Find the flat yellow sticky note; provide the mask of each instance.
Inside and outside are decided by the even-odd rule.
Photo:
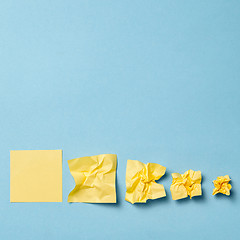
[[[166,193],[164,188],[162,184],[155,183],[155,181],[161,178],[165,174],[166,168],[158,164],[153,163],[149,163],[145,164],[139,161],[135,160],[127,160],[126,179],[126,191],[125,200],[133,204],[137,202],[145,203],[149,199],[155,199],[165,197]]]
[[[229,176],[227,175],[223,176],[221,176],[217,177],[217,179],[213,181],[215,187],[212,194],[214,195],[218,193],[221,193],[229,196],[230,195],[230,191],[232,187],[231,188],[231,184],[229,184],[230,180],[231,180]]]
[[[104,154],[102,155],[92,156],[73,159],[68,161],[69,168],[72,175],[75,181],[76,186],[70,193],[68,197],[68,202],[77,202],[100,203],[116,203],[116,198],[115,181],[117,161],[117,156],[114,154]]]
[[[10,202],[62,202],[62,150],[18,150],[16,151],[10,151]]]
[[[170,188],[173,200],[176,200],[188,197],[189,195],[191,199],[192,197],[202,195],[201,184],[201,171],[197,171],[189,170],[183,174],[176,173],[172,173],[172,176],[173,180]]]

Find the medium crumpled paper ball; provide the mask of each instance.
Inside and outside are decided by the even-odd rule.
[[[130,202],[133,204],[137,202],[141,203],[145,203],[149,199],[155,199],[165,197],[166,193],[163,185],[155,182],[157,180],[161,178],[165,174],[166,168],[159,164],[153,163],[149,163],[145,164],[139,161],[135,160],[128,160],[127,164],[126,177],[126,186],[127,190],[126,193],[125,200]]]

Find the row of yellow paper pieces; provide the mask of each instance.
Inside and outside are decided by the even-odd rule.
[[[68,201],[71,202],[97,202],[112,203],[116,202],[115,183],[115,179],[117,160],[117,156],[113,154],[106,154],[89,157],[78,158],[68,161],[70,171],[75,181],[76,185],[73,191],[69,194]],[[166,172],[166,167],[160,165],[155,163],[149,163],[145,164],[136,160],[127,160],[126,179],[126,191],[125,200],[131,202],[132,204],[137,202],[144,203],[149,199],[155,199],[165,197],[166,193],[163,185],[156,183]],[[173,181],[170,188],[173,200],[181,199],[190,196],[190,198],[202,195],[201,184],[201,171],[189,170],[183,174],[175,173],[172,174]],[[219,177],[214,182],[215,189],[213,191],[213,195],[220,193],[230,195],[231,186],[229,183],[230,179],[228,175]]]
[[[34,202],[54,201],[58,202],[62,201],[62,150],[34,150],[32,151],[11,151],[10,158],[10,202],[27,202],[36,201]],[[68,202],[110,203],[116,203],[116,192],[115,183],[116,179],[117,157],[115,154],[98,155],[73,159],[68,161],[70,171],[75,181],[76,186],[70,193],[68,197]],[[155,199],[165,197],[166,193],[163,185],[156,183],[166,172],[167,168],[155,163],[149,163],[145,164],[136,160],[128,160],[126,172],[126,191],[125,200],[134,203],[144,203],[149,199]],[[188,170],[185,174],[172,173],[172,183],[170,188],[173,200],[202,195],[201,184],[201,171]],[[229,183],[230,179],[228,175],[219,177],[213,182],[215,187],[213,191],[213,195],[220,193],[230,195],[231,186]]]

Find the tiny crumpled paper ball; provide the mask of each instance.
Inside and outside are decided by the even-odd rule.
[[[230,191],[232,187],[229,183],[231,180],[229,176],[227,175],[223,176],[221,176],[217,177],[217,179],[213,181],[213,183],[215,187],[212,194],[214,195],[220,193],[224,194],[228,196],[230,195]]]

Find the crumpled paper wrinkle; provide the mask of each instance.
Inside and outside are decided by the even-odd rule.
[[[155,199],[165,197],[166,193],[164,188],[162,184],[155,183],[155,181],[161,178],[165,174],[166,168],[158,164],[153,163],[149,163],[145,164],[139,161],[135,160],[127,160],[126,179],[126,193],[125,200],[130,202],[133,204],[137,202],[144,203],[149,199]]]
[[[232,187],[230,186],[232,185],[228,183],[231,181],[231,180],[229,176],[230,175],[224,175],[226,176],[221,176],[217,177],[217,179],[213,181],[215,188],[213,190],[212,196],[213,195],[220,193],[224,194],[228,196],[230,195],[230,191]]]
[[[189,170],[182,174],[176,173],[172,173],[172,176],[173,180],[170,188],[173,200],[176,200],[188,197],[189,195],[191,199],[192,197],[202,195],[201,184],[201,171],[197,171]]]
[[[70,193],[68,197],[68,202],[78,202],[101,203],[116,203],[116,198],[115,181],[117,161],[117,156],[114,154],[105,154],[99,155],[79,158],[73,159],[68,161],[69,168],[72,175],[75,181],[76,186]]]

